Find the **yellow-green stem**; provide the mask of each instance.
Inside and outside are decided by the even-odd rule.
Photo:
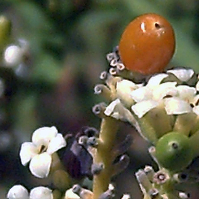
[[[173,131],[177,131],[188,136],[190,132],[193,127],[193,122],[195,121],[196,117],[197,116],[193,113],[188,113],[186,114],[178,115],[174,126]]]
[[[157,107],[151,110],[144,116],[147,121],[148,119],[149,124],[154,128],[157,138],[159,138],[165,134],[166,133],[171,131],[172,130],[173,120],[172,116],[168,115],[163,107]]]
[[[100,195],[108,189],[108,186],[110,182],[112,173],[112,163],[113,159],[111,158],[112,150],[114,146],[116,135],[118,129],[119,123],[120,122],[110,117],[106,117],[102,119],[100,133],[99,139],[100,141],[99,147],[98,145],[96,154],[94,158],[94,163],[103,163],[104,167],[104,168],[100,173],[100,174],[94,176],[93,187],[93,199],[98,199]]]
[[[141,132],[139,132],[145,139],[154,144],[156,143],[158,139],[156,133],[155,129],[154,128],[150,123],[145,117],[143,117],[139,119],[135,116],[136,120],[137,119]]]

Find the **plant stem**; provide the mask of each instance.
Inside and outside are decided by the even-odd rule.
[[[102,119],[99,137],[99,143],[94,159],[94,163],[103,163],[104,167],[100,174],[94,176],[93,187],[93,199],[98,199],[100,195],[108,189],[108,186],[110,182],[112,173],[112,163],[113,159],[111,154],[115,143],[116,135],[119,125],[119,121],[109,117],[105,117]]]

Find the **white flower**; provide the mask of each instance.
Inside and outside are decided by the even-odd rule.
[[[13,186],[8,192],[7,197],[9,199],[29,199],[29,195],[27,189],[21,185],[17,185]]]
[[[159,74],[150,78],[147,85],[143,87],[137,89],[133,91],[132,91],[131,95],[134,101],[138,103],[134,104],[131,108],[136,115],[140,118],[144,116],[147,112],[156,107],[160,105],[160,106],[163,105],[163,101],[164,97],[169,96],[173,96],[177,95],[176,82],[166,82],[161,84],[161,81],[169,75],[166,74]]]
[[[30,199],[53,199],[53,197],[52,190],[46,187],[44,187],[40,186],[40,187],[33,188],[30,192]]]
[[[21,161],[24,166],[28,164],[28,162],[30,162],[29,166],[31,173],[35,176],[39,178],[43,178],[48,176],[50,169],[52,159],[51,155],[58,150],[66,146],[66,142],[62,135],[63,134],[58,133],[56,127],[44,127],[40,128],[35,131],[34,132],[32,136],[32,142],[26,142],[21,145],[20,155]]]
[[[131,102],[132,101],[131,92],[143,86],[141,85],[143,84],[136,84],[131,81],[127,80],[123,79],[125,80],[122,80],[118,82],[117,83],[116,85],[117,97],[122,100],[127,102]]]
[[[192,106],[196,105],[194,104],[196,100],[197,96],[196,95],[196,90],[194,87],[190,87],[186,85],[180,85],[176,87],[178,93],[175,97],[167,98],[164,99],[165,109],[168,115],[175,114],[182,114],[192,112],[193,110],[190,104],[192,104]]]

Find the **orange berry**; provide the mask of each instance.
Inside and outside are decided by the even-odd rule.
[[[124,31],[121,38],[119,45],[119,53],[121,60],[127,69],[147,75],[157,73],[163,71],[169,62],[173,55],[175,50],[175,38],[174,31],[170,23],[166,19],[159,15],[155,14],[145,14],[138,17],[129,24]]]

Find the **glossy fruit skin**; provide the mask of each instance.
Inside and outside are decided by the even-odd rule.
[[[169,62],[173,55],[175,50],[175,38],[174,31],[170,23],[166,19],[159,15],[155,14],[145,14],[138,17],[129,24],[124,31],[122,35],[121,39],[119,43],[119,53],[121,60],[127,69],[146,75],[153,74],[163,71]]]
[[[171,171],[179,171],[187,167],[191,162],[193,158],[193,153],[191,143],[188,137],[185,135],[179,132],[170,132],[161,137],[158,141],[156,145],[156,150],[155,155],[160,165],[165,168]]]

